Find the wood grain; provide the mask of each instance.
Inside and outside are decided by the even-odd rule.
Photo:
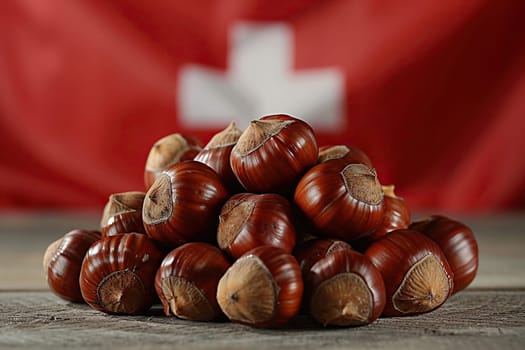
[[[109,316],[84,305],[72,304],[61,300],[48,292],[0,292],[0,348],[38,349],[111,347],[117,349],[137,349],[141,348],[172,349],[184,345],[184,349],[273,349],[277,348],[292,349],[376,349],[380,348],[399,349],[522,349],[525,342],[525,290],[510,290],[506,291],[466,291],[453,296],[439,309],[428,314],[403,318],[383,318],[371,325],[357,328],[324,328],[304,316],[297,317],[283,329],[263,330],[226,322],[210,323],[191,322],[161,315],[160,308],[154,308],[145,316]]]
[[[357,328],[323,328],[305,316],[297,317],[283,329],[271,330],[256,329],[227,322],[217,323],[202,323],[185,321],[163,316],[158,305],[145,316],[109,316],[84,305],[72,304],[60,299],[48,291],[41,265],[42,255],[48,244],[74,228],[97,229],[99,217],[97,213],[37,213],[23,214],[0,214],[0,348],[39,349],[108,347],[116,349],[140,349],[144,348],[167,349],[179,348],[192,349],[349,349],[471,349],[525,349],[525,256],[522,251],[525,246],[525,213],[456,218],[472,227],[480,248],[480,266],[477,277],[471,287],[448,300],[443,307],[431,313],[414,317],[381,319],[369,326]]]
[[[38,213],[0,214],[0,290],[47,290],[46,284],[41,265],[43,253],[49,244],[70,230],[77,228],[94,229],[98,228],[100,218],[98,213]],[[525,245],[525,213],[506,214],[456,218],[472,228],[479,245],[480,255],[480,265],[478,274],[471,287],[476,288],[525,288],[525,256],[523,252]],[[420,214],[412,216],[417,219],[425,216]]]

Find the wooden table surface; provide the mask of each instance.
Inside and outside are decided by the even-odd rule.
[[[480,266],[477,278],[468,289],[453,296],[439,309],[428,314],[410,317],[382,318],[369,326],[353,328],[323,328],[305,316],[299,316],[282,329],[262,330],[227,322],[209,323],[191,322],[163,316],[159,307],[153,307],[146,316],[110,316],[94,310],[85,305],[72,304],[58,298],[48,290],[41,267],[42,255],[48,244],[74,228],[97,228],[98,213],[42,213],[38,214],[0,213],[0,348],[39,349],[105,347],[119,349],[153,348],[222,349],[381,349],[525,349],[525,213],[518,213],[456,218],[470,226],[475,233],[480,249]]]

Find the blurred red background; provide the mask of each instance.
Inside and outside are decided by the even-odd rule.
[[[412,209],[472,213],[525,208],[525,1],[297,1],[139,1],[0,1],[0,209],[101,209],[110,193],[143,189],[143,167],[150,148],[157,139],[174,132],[192,133],[205,144],[225,120],[238,120],[241,125],[261,111],[271,111],[274,99],[277,112],[308,115],[321,145],[342,143],[359,147],[369,154],[383,184],[395,183],[398,194],[406,198]],[[330,89],[318,88],[321,94],[298,93],[317,90],[302,86],[288,89],[274,76],[287,81],[303,72],[328,72]],[[201,93],[199,86],[191,88],[192,102],[185,101],[189,90],[181,74],[189,66],[223,79],[215,90],[212,80]],[[222,81],[233,76],[235,56],[253,58],[263,66],[245,67],[238,71],[253,74],[253,78],[239,74],[243,84]],[[224,85],[236,92],[224,99],[232,100],[239,115],[213,115]],[[264,47],[265,38],[276,39],[279,33],[292,35],[280,54]],[[263,30],[232,43],[232,30],[242,22]],[[276,71],[272,59],[286,52],[291,60],[285,71]],[[258,104],[255,100],[274,88],[278,93]],[[278,28],[276,34],[263,28]],[[253,108],[239,108],[249,102]]]

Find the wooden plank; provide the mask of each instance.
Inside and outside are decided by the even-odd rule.
[[[36,213],[0,214],[0,290],[46,290],[47,287],[41,266],[42,255],[47,245],[70,230],[76,228],[97,229],[99,220],[99,213]],[[477,278],[472,284],[472,288],[525,288],[525,259],[522,254],[525,246],[525,213],[507,214],[459,218],[473,229],[478,240],[480,251],[480,266]],[[425,215],[414,215],[415,220]]]
[[[381,319],[369,326],[354,328],[324,328],[313,322],[306,316],[299,316],[283,329],[257,329],[227,322],[205,323],[186,321],[161,315],[161,308],[154,308],[145,316],[110,316],[83,305],[72,304],[61,300],[48,292],[0,292],[0,348],[41,349],[110,347],[116,349],[137,349],[141,348],[170,349],[182,346],[186,349],[299,349],[376,349],[380,348],[397,349],[504,349],[522,349],[525,344],[525,290],[489,291],[471,291],[460,292],[447,301],[443,307],[428,314],[411,317]]]

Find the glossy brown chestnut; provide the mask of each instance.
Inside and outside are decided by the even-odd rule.
[[[133,191],[131,192],[126,192],[111,194],[107,203],[104,209],[100,224],[101,230],[103,236],[109,236],[120,233],[128,233],[133,232],[146,234],[143,224],[142,217],[142,208],[145,195],[144,192]]]
[[[385,286],[380,272],[370,261],[367,257],[360,253],[350,250],[340,250],[327,255],[315,263],[307,273],[305,278],[310,314],[313,318],[324,325],[347,326],[356,326],[365,325],[373,322],[382,314],[386,301]]]
[[[180,318],[197,321],[210,321],[222,317],[222,313],[216,299],[217,286],[220,279],[230,266],[230,262],[218,248],[208,243],[195,242],[182,245],[170,252],[164,259],[156,274],[155,287],[158,295],[163,305],[166,316],[174,315]]]
[[[283,115],[271,115],[252,121],[249,126],[243,133],[231,153],[230,160],[231,168],[239,181],[248,192],[261,193],[289,193],[305,170],[316,163],[318,154],[318,148],[313,129],[305,122],[299,119]]]
[[[231,152],[233,148],[242,134],[242,130],[237,127],[233,121],[227,128],[214,135],[205,147],[195,156],[194,160],[201,162],[209,166],[216,171],[222,182],[228,190],[230,194],[245,191],[237,179],[231,168],[230,161]]]
[[[410,228],[421,232],[436,242],[442,249],[449,263],[454,274],[454,293],[462,290],[469,286],[476,276],[479,264],[478,257],[478,246],[474,235],[471,229],[461,222],[439,215],[435,215],[423,220],[411,223]]]
[[[383,192],[375,171],[362,164],[356,163],[349,164],[344,161],[333,160],[319,164],[311,168],[301,179],[296,188],[294,196],[294,202],[315,226],[319,233],[327,236],[340,238],[346,241],[352,241],[370,234],[381,222],[384,210]]]
[[[202,146],[199,140],[193,136],[178,133],[174,133],[166,136],[156,141],[150,150],[146,160],[144,176],[145,186],[147,190],[153,183],[158,175],[165,169],[178,162],[186,160],[191,160],[202,150]]]
[[[333,159],[337,159],[342,160],[348,163],[360,163],[370,168],[373,168],[372,162],[366,153],[360,149],[354,146],[340,145],[331,145],[329,146],[323,146],[319,148],[318,163],[322,163]]]
[[[191,241],[214,241],[216,233],[220,208],[227,198],[228,193],[215,171],[205,164],[195,161],[183,161],[173,165],[160,174],[146,194],[143,206],[143,222],[148,236],[172,248]]]
[[[259,246],[239,258],[226,272],[219,282],[217,292],[217,300],[223,312],[230,320],[256,327],[274,327],[284,324],[296,315],[299,311],[304,287],[299,265],[292,255],[279,248],[268,246]]]
[[[142,314],[150,308],[154,301],[156,296],[154,284],[156,271],[159,267],[164,255],[151,239],[143,234],[129,233],[127,234],[119,234],[102,238],[93,244],[87,252],[82,265],[80,276],[80,287],[83,298],[91,307],[109,314]]]
[[[330,238],[314,238],[306,241],[297,246],[293,254],[297,260],[301,269],[304,278],[310,269],[317,261],[334,252],[344,250],[352,250],[352,247],[348,243],[341,240]]]
[[[384,214],[380,224],[378,226],[370,235],[364,237],[360,240],[353,243],[357,250],[364,251],[372,243],[388,233],[397,229],[406,229],[410,225],[411,215],[407,202],[403,198],[396,195],[394,185],[389,185],[387,186],[383,185],[382,187],[384,195]]]
[[[283,196],[276,194],[261,194],[241,193],[233,196],[224,204],[220,213],[217,234],[217,240],[219,247],[235,259],[257,246],[266,245],[278,247],[289,253],[293,251],[296,241],[296,234],[293,222],[293,216],[290,202]]]
[[[391,232],[372,244],[365,253],[382,274],[385,283],[387,300],[383,315],[388,316],[397,316],[418,314],[431,311],[442,305],[452,293],[454,286],[453,273],[441,249],[434,241],[417,231],[406,229],[400,229]]]
[[[411,218],[410,210],[404,198],[400,197],[395,194],[395,185],[390,185],[386,186],[382,186],[384,197],[385,212],[378,228],[372,232],[371,237],[374,241],[387,233],[397,229],[403,229],[408,228]]]
[[[49,264],[54,255],[61,243],[63,238],[63,236],[62,236],[48,245],[44,253],[42,263],[43,271],[47,282],[48,277],[47,274],[48,274],[48,270]]]
[[[45,252],[43,262],[48,285],[55,294],[63,299],[73,302],[84,302],[80,289],[79,280],[82,262],[87,251],[93,243],[101,238],[101,233],[97,231],[75,229],[67,233],[61,238],[51,244]]]

